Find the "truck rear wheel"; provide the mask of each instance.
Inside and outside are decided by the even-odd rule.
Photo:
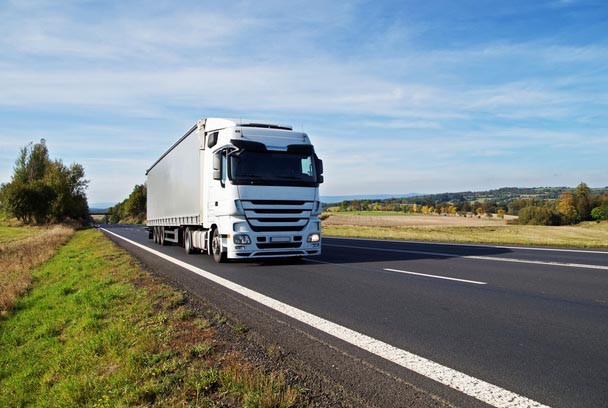
[[[165,239],[165,234],[164,227],[159,227],[159,242],[161,246],[165,246],[167,245],[167,241]]]
[[[222,252],[221,243],[221,239],[218,228],[214,228],[213,232],[211,244],[211,252],[213,256],[215,262],[220,263],[224,262],[226,259],[226,253]]]

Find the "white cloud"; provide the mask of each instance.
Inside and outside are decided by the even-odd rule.
[[[100,202],[111,190],[116,168],[130,185],[141,180],[141,169],[200,116],[215,115],[272,118],[280,122],[302,121],[326,159],[328,193],[350,193],[349,189],[389,188],[392,183],[384,180],[387,169],[374,163],[390,164],[398,174],[407,174],[402,191],[431,191],[425,187],[446,177],[455,183],[464,176],[445,168],[465,169],[460,163],[514,157],[532,158],[523,150],[549,146],[557,151],[604,151],[605,109],[608,101],[605,77],[608,49],[603,42],[582,45],[563,44],[548,37],[518,42],[513,39],[478,41],[458,47],[421,45],[417,41],[437,28],[430,25],[438,23],[397,20],[377,21],[377,29],[366,38],[358,36],[359,3],[295,2],[288,8],[281,2],[240,2],[223,5],[194,3],[179,8],[173,2],[93,4],[74,2],[17,1],[0,5],[0,54],[0,118],[11,118],[11,125],[0,126],[0,147],[16,149],[43,133],[62,158],[82,162],[93,180],[90,193]],[[47,127],[43,121],[50,116],[64,118]],[[104,155],[118,155],[119,162],[102,160]],[[430,164],[441,176],[419,169]],[[26,119],[12,119],[12,112],[20,112]],[[43,117],[41,125],[30,119],[39,114]],[[13,162],[1,157],[3,170]],[[87,124],[68,125],[71,120]]]

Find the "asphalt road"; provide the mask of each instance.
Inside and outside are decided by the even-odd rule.
[[[482,380],[535,402],[554,407],[608,407],[608,252],[442,244],[323,238],[323,256],[307,258],[300,262],[255,262],[216,264],[207,256],[185,254],[183,248],[175,246],[161,247],[152,243],[142,227],[105,226],[109,231],[188,263],[227,280],[328,321],[466,375],[469,381]],[[348,363],[341,362],[348,370],[391,378],[373,382],[374,391],[361,391],[363,400],[393,401],[393,406],[400,406],[397,390],[405,388],[413,392],[426,391],[441,404],[459,406],[500,406],[497,402],[487,405],[395,363],[297,322],[290,324],[307,340],[320,338],[323,345],[314,352],[322,355],[324,346],[329,354],[318,358],[328,360],[340,354],[353,357]],[[174,277],[195,293],[205,279],[179,267],[167,265]],[[269,314],[281,315],[238,295],[224,294],[224,298],[237,299]],[[122,246],[142,257],[145,251],[114,238]],[[346,380],[347,374],[334,374],[352,384],[362,380]],[[278,316],[278,322],[290,321],[288,317]],[[214,288],[227,293],[228,289]]]

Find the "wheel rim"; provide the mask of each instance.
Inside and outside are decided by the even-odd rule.
[[[219,239],[220,241],[219,235],[217,232],[217,230],[215,230],[212,242],[212,250],[214,255],[219,255],[221,250],[220,243]]]
[[[187,252],[191,252],[192,251],[191,236],[191,231],[188,229],[187,228],[185,235],[185,247]]]

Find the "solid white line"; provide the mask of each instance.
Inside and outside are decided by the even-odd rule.
[[[393,249],[385,248],[367,247],[347,245],[340,245],[323,243],[324,246],[339,247],[353,249],[372,250],[386,252],[404,253],[442,257],[446,257],[483,260],[505,262],[520,263],[544,265],[553,266],[591,269],[608,270],[608,266],[600,265],[571,263],[551,262],[529,260],[512,258],[507,258],[487,256],[462,255],[438,252],[424,251]]]
[[[478,379],[373,338],[327,320],[269,297],[211,273],[119,235],[106,229],[102,230],[153,254],[250,299],[312,327],[378,356],[477,399],[495,407],[504,408],[521,408],[528,407],[543,408],[547,406],[487,382]]]
[[[462,282],[481,285],[485,285],[488,283],[478,281],[468,280],[455,278],[436,275],[433,275],[421,273],[392,269],[388,268],[384,268],[385,271],[389,271],[394,272],[405,274],[421,276],[439,279]]]

